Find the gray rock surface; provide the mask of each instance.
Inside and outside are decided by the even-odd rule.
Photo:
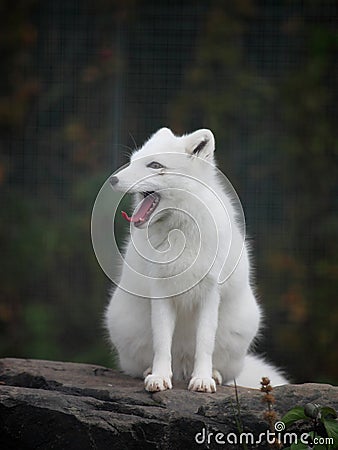
[[[269,427],[262,417],[266,407],[262,402],[263,395],[259,390],[238,388],[240,415],[234,387],[220,386],[215,394],[188,392],[185,384],[176,383],[173,390],[151,394],[144,390],[142,380],[130,378],[117,371],[94,365],[35,360],[0,358],[0,450],[41,449],[97,449],[101,450],[146,449],[179,449],[210,448],[235,449],[244,447],[235,443],[240,431],[239,419],[246,433],[252,433],[256,441],[261,433],[265,433]],[[311,402],[338,408],[338,388],[329,385],[315,384],[277,386],[273,391],[276,401],[274,408],[279,418],[294,406]],[[248,448],[270,448],[264,439],[261,444],[249,442]],[[216,443],[216,433],[224,433],[217,437],[221,444]]]

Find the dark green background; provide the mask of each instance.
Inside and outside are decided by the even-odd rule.
[[[175,133],[189,132],[202,127],[211,128],[216,136],[216,154],[221,169],[232,182],[242,201],[254,256],[258,295],[265,311],[266,326],[260,348],[276,363],[285,367],[294,380],[338,382],[337,347],[338,312],[337,305],[337,197],[338,51],[337,3],[333,1],[157,1],[23,0],[16,2],[0,0],[0,182],[1,208],[0,235],[1,262],[0,279],[0,355],[92,362],[111,365],[113,361],[102,325],[102,314],[108,298],[109,283],[95,260],[90,241],[90,219],[93,203],[100,187],[110,174],[126,161],[130,148],[140,144],[159,127],[170,126]]]

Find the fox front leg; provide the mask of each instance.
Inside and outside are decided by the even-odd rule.
[[[216,286],[211,292],[207,299],[204,300],[199,309],[199,313],[196,336],[196,347],[193,373],[188,388],[189,390],[201,392],[216,392],[216,384],[213,376],[212,359],[218,322],[218,310],[220,299],[219,293]]]
[[[152,372],[145,377],[145,389],[150,392],[161,391],[172,388],[172,376],[171,349],[172,341],[175,325],[176,315],[174,307],[170,299],[157,299],[151,301],[151,318],[154,358],[153,356]]]

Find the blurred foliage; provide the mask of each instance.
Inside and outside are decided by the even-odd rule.
[[[338,35],[335,20],[338,8],[332,0],[304,3],[243,0],[236,2],[213,1],[195,2],[132,0],[127,2],[99,0],[57,2],[32,0],[13,3],[3,0],[0,4],[0,51],[3,70],[0,74],[0,193],[3,205],[0,226],[1,265],[0,328],[0,355],[72,360],[113,364],[102,326],[102,314],[107,301],[109,284],[96,261],[90,242],[90,216],[95,197],[106,178],[125,161],[127,153],[160,126],[169,125],[178,133],[208,126],[215,132],[219,165],[231,180],[242,199],[253,249],[260,296],[266,312],[266,330],[262,348],[278,363],[282,363],[296,380],[338,382],[337,339],[338,310],[336,304],[338,270],[337,253],[337,149]],[[120,243],[123,239],[123,221],[119,219],[116,224]]]
[[[333,2],[313,2],[306,10],[284,1],[284,8],[278,9],[271,4],[249,1],[230,4],[216,0],[207,17],[205,29],[197,48],[195,65],[187,72],[181,93],[171,107],[172,120],[180,131],[192,128],[195,123],[212,128],[217,136],[217,156],[227,174],[235,174],[234,180],[244,201],[244,209],[247,213],[249,235],[252,230],[251,221],[258,221],[254,245],[258,255],[257,267],[260,293],[267,312],[266,350],[285,365],[296,379],[338,382],[337,351],[338,310],[336,300],[338,274],[337,255],[337,161],[338,145],[337,126],[338,110],[335,98],[338,91],[338,32],[329,13]],[[262,197],[266,211],[266,222],[249,206],[253,204],[252,194],[257,192]],[[265,32],[270,42],[258,43],[255,54],[251,55],[253,41]],[[277,54],[272,42],[278,42],[282,50],[289,52],[287,56]],[[269,20],[274,28],[269,31]]]

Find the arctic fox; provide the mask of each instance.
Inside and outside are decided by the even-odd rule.
[[[117,351],[121,370],[134,377],[144,377],[145,389],[149,391],[160,391],[172,388],[172,380],[189,379],[188,390],[215,393],[217,384],[237,382],[239,386],[258,387],[261,376],[268,376],[274,385],[285,384],[286,380],[276,368],[248,352],[259,329],[261,313],[250,283],[250,268],[247,246],[232,199],[220,180],[214,158],[215,141],[211,130],[203,129],[181,136],[176,136],[167,128],[161,128],[137,151],[132,154],[129,165],[113,175],[109,182],[116,191],[135,193],[135,210],[131,216],[123,212],[124,218],[130,222],[130,239],[125,252],[120,282],[113,292],[105,317],[111,341]]]

